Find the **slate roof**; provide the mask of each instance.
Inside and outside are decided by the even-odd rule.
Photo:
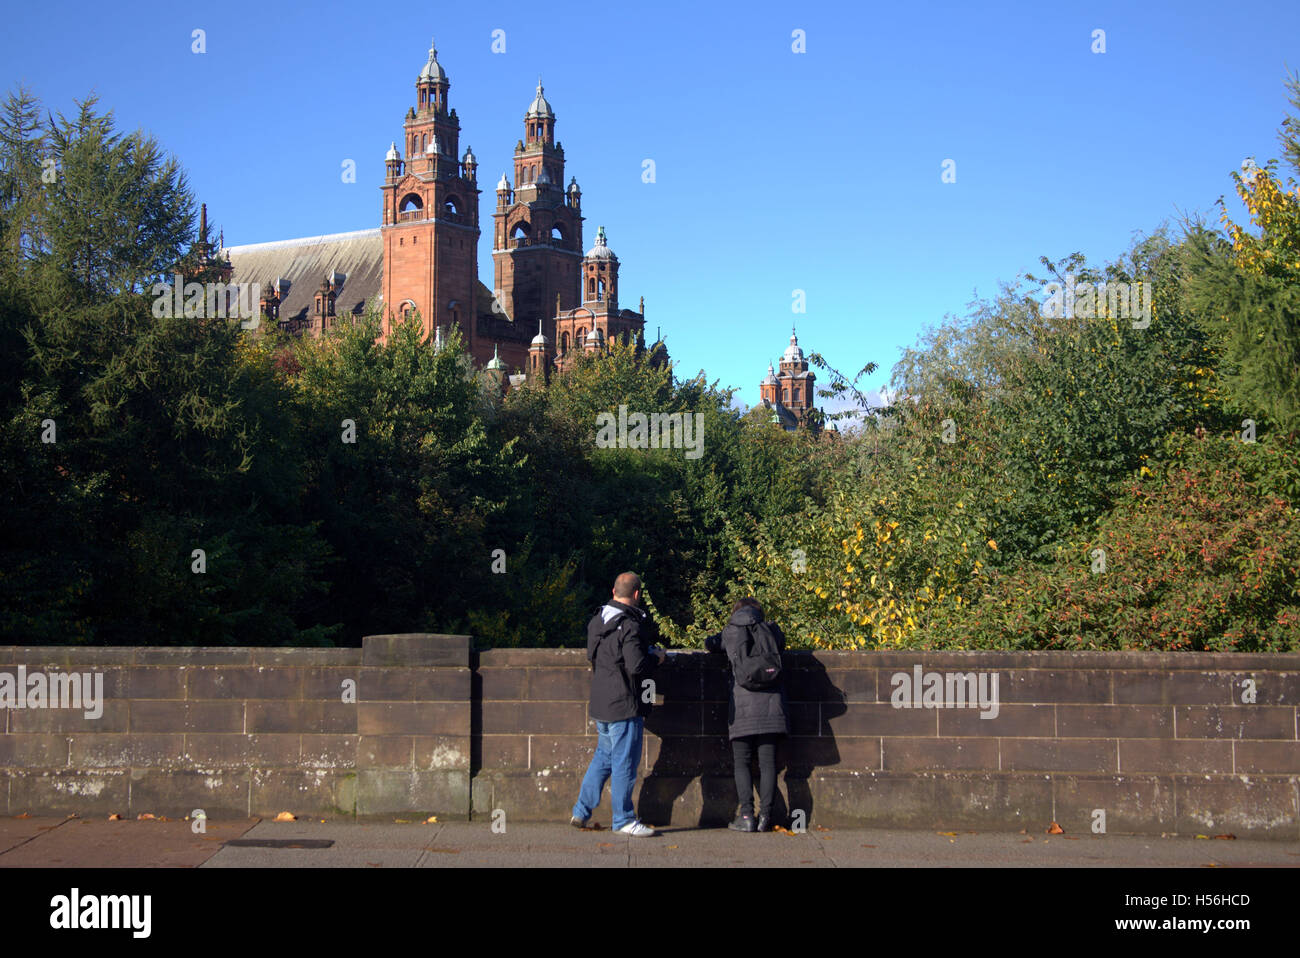
[[[366,302],[382,294],[383,254],[380,228],[231,247],[222,250],[233,266],[233,283],[255,282],[262,286],[282,278],[292,284],[280,308],[280,321],[305,320],[313,307],[315,294],[325,276],[334,271],[344,274],[345,280],[340,294],[336,299],[336,315],[364,313]],[[480,280],[477,284],[477,335],[505,342],[515,341],[527,343],[530,333],[492,310],[493,293]]]
[[[289,280],[291,287],[280,307],[280,321],[305,319],[312,309],[314,296],[326,276],[334,270],[345,275],[345,281],[335,304],[336,315],[363,312],[366,301],[381,294],[383,257],[380,229],[374,229],[225,248],[234,269],[232,283],[256,282],[261,286],[279,279]]]

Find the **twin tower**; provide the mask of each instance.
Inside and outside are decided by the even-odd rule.
[[[386,157],[382,221],[384,337],[397,319],[418,310],[426,335],[436,339],[454,324],[459,325],[477,364],[543,378],[564,367],[574,351],[603,349],[612,337],[635,342],[643,340],[644,313],[619,308],[619,264],[600,227],[593,246],[584,253],[581,190],[573,177],[565,187],[564,149],[555,138],[556,116],[540,84],[524,118],[524,137],[514,146],[513,183],[504,173],[496,186],[493,232],[494,290],[487,290],[478,280],[479,201],[478,162],[471,148],[459,152],[460,122],[448,99],[450,83],[433,47],[416,81],[416,104],[406,113],[401,151],[394,141]]]

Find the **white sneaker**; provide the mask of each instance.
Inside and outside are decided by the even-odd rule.
[[[656,830],[644,824],[635,821],[619,829],[618,831],[636,837],[648,837],[657,835]]]

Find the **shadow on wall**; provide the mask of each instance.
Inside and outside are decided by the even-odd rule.
[[[658,673],[659,691],[664,700],[646,718],[645,729],[660,739],[654,764],[642,783],[637,810],[638,819],[658,825],[679,824],[698,810],[696,826],[719,827],[730,823],[739,810],[727,718],[731,674],[720,655],[697,654]],[[806,822],[811,822],[814,812],[810,778],[816,768],[838,765],[841,761],[829,720],[845,713],[845,694],[831,682],[824,665],[810,652],[785,653],[787,712],[791,733],[777,749],[778,784],[773,813],[775,823],[788,823],[793,810],[803,810]],[[686,794],[696,778],[699,782],[699,806]],[[751,772],[756,792],[760,778],[756,758]]]

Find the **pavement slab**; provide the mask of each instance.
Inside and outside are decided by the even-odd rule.
[[[129,867],[197,867],[219,852],[223,841],[239,837],[257,823],[257,819],[215,823],[208,820],[204,834],[194,834],[189,821],[80,819],[76,818],[0,818],[0,867],[75,867],[98,868]]]
[[[1179,868],[1300,867],[1300,842],[1109,835],[1069,835],[814,828],[804,833],[737,833],[724,828],[664,827],[655,838],[634,838],[604,830],[579,830],[562,823],[508,823],[504,832],[494,831],[491,822],[371,823],[338,820],[282,822],[264,820],[208,821],[205,834],[195,835],[188,821],[109,821],[102,819],[0,818],[0,867],[411,868],[522,867],[592,867],[637,868],[758,867],[821,868],[846,867]],[[228,843],[235,840],[264,843],[238,846]],[[307,839],[317,847],[291,847]]]

